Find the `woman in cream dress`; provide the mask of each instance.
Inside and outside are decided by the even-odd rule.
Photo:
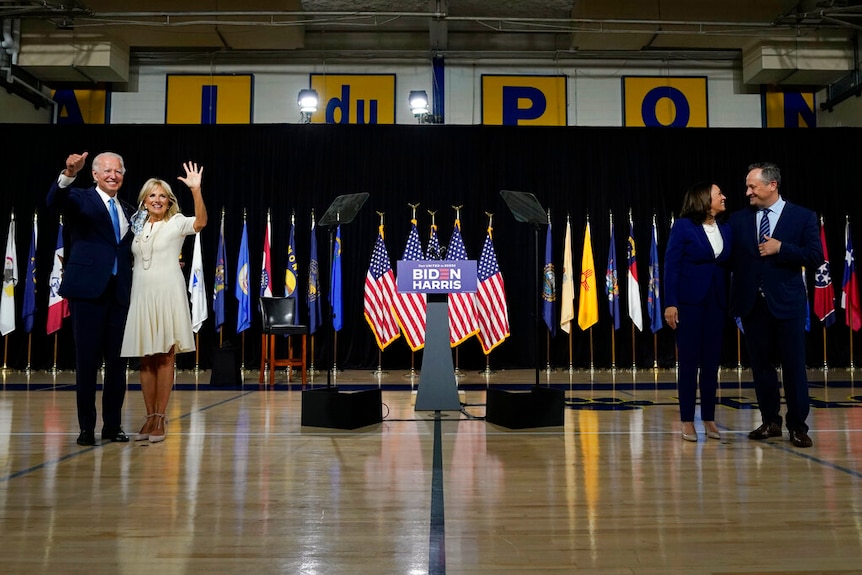
[[[140,379],[147,415],[146,420],[136,439],[158,442],[165,439],[165,413],[174,382],[175,354],[192,351],[195,347],[184,277],[178,260],[185,237],[199,232],[207,223],[207,212],[202,198],[201,185],[203,168],[192,162],[182,164],[187,176],[177,178],[190,188],[194,201],[194,217],[185,216],[180,212],[176,197],[167,182],[154,178],[149,179],[142,188],[138,198],[139,204],[147,213],[142,228],[136,229],[132,247],[134,260],[130,309],[128,314],[121,353],[122,357],[140,357]]]

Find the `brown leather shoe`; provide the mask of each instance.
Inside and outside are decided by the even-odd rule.
[[[794,446],[801,448],[806,448],[810,447],[814,444],[811,439],[806,432],[802,431],[796,431],[790,430],[790,440]]]
[[[749,439],[758,440],[762,440],[774,437],[781,437],[782,435],[781,426],[776,423],[765,423],[748,434]]]

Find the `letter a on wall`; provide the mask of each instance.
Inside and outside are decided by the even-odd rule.
[[[623,102],[623,125],[627,127],[708,127],[707,81],[706,77],[638,77],[624,76],[622,80]]]
[[[168,74],[167,79],[165,124],[248,124],[252,122],[252,105],[253,75],[178,75]]]

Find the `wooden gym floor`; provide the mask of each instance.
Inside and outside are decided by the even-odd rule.
[[[341,390],[381,388],[383,422],[354,430],[303,427],[300,423],[302,390],[279,372],[275,386],[258,385],[255,370],[234,388],[211,388],[208,372],[178,372],[165,441],[78,447],[73,374],[3,372],[0,396],[0,569],[3,573],[100,574],[485,574],[575,573],[653,575],[686,574],[843,574],[862,573],[862,392],[853,370],[811,371],[811,449],[797,449],[784,437],[762,442],[747,440],[747,433],[760,423],[748,372],[723,369],[717,418],[722,440],[701,439],[697,444],[681,441],[674,371],[540,372],[541,385],[565,389],[564,427],[508,429],[484,421],[486,388],[529,389],[536,372],[465,373],[459,380],[461,411],[415,411],[417,379],[408,373],[340,372],[334,380]],[[124,412],[125,430],[131,434],[143,423],[144,413],[136,373],[132,372]],[[316,374],[312,386],[326,385],[326,378]]]

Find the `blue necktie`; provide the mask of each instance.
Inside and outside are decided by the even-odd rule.
[[[767,208],[763,210],[763,212],[759,226],[759,243],[765,242],[766,240],[765,236],[770,235],[770,226],[768,216],[771,210]]]
[[[120,234],[120,226],[119,217],[114,198],[110,198],[108,201],[110,213],[115,233],[115,235],[118,245],[120,242],[121,237]],[[117,270],[117,262],[115,257],[114,266],[113,264],[112,274],[116,276]]]

